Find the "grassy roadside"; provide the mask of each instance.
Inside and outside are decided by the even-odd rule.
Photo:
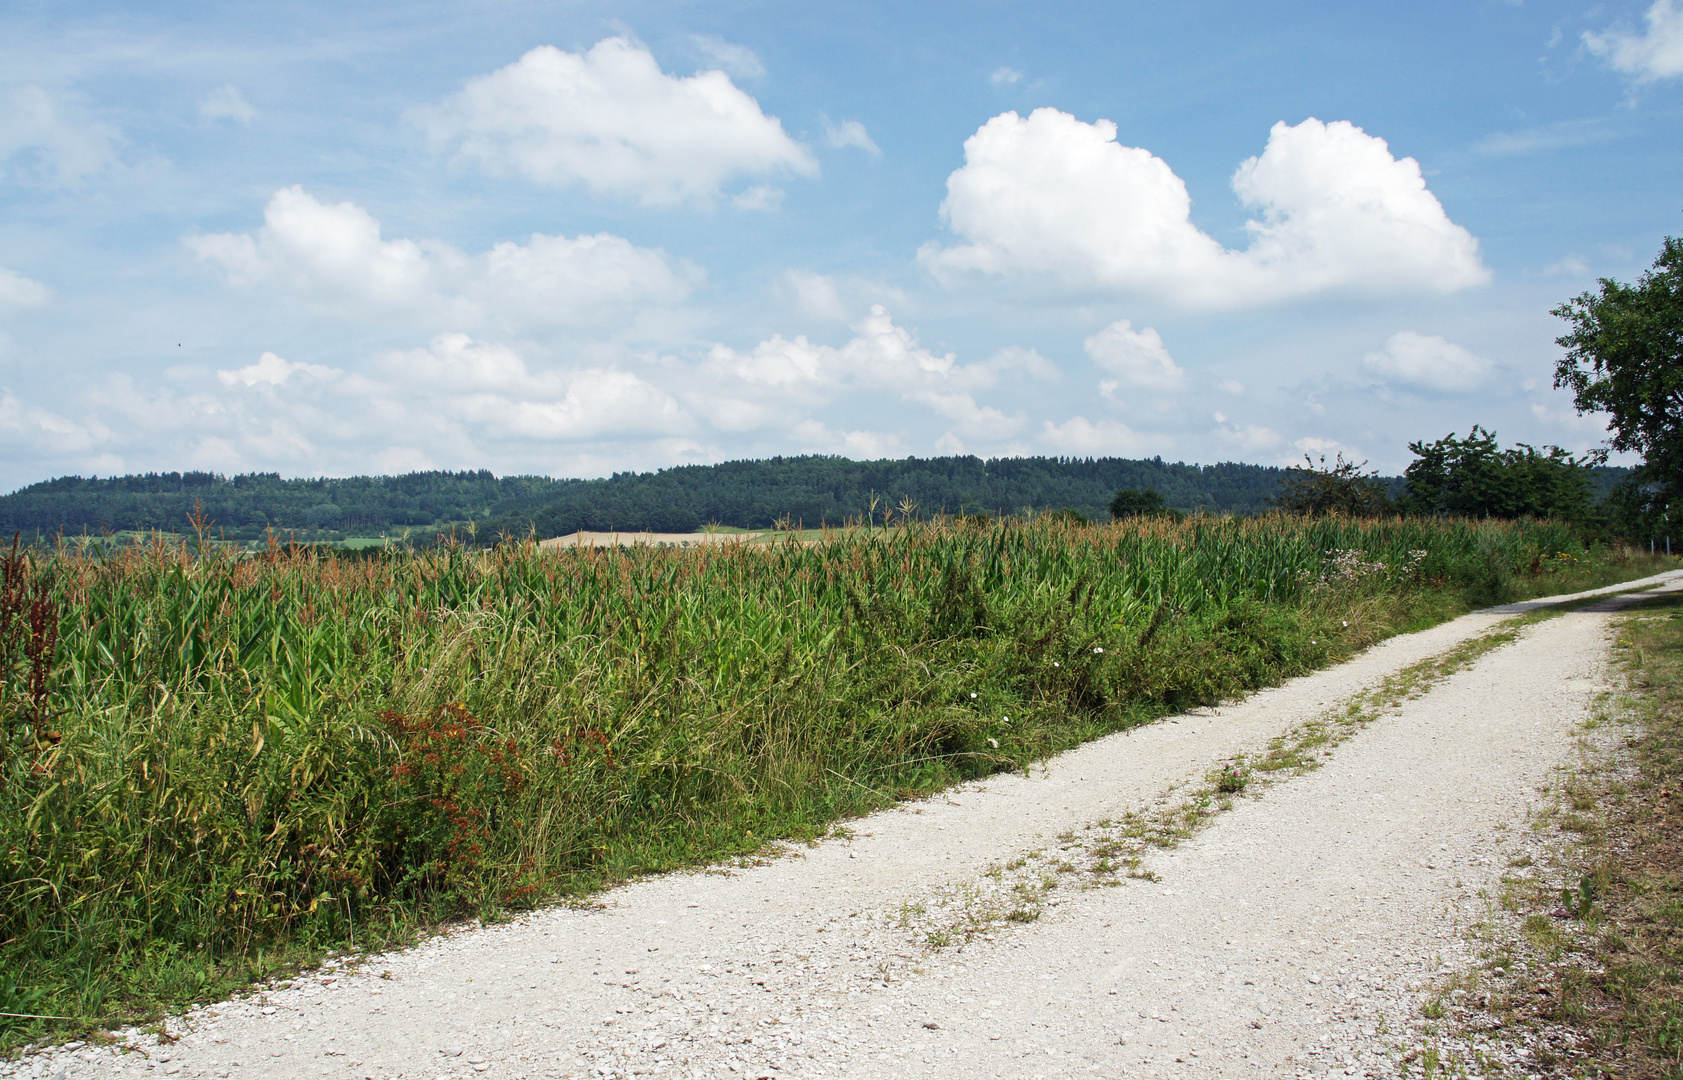
[[[1471,605],[1586,588],[1670,567],[1628,552],[1598,559],[1560,549],[1547,526],[1262,521],[1080,530],[1060,525],[915,531],[753,552],[436,553],[404,559],[345,561],[302,555],[217,563],[159,549],[120,563],[47,566],[38,586],[64,607],[50,727],[18,724],[0,807],[0,1012],[38,1014],[0,1023],[0,1046],[161,1013],[340,949],[385,946],[461,913],[486,915],[656,871],[754,851],[770,838],[815,836],[836,820],[1002,768],[1015,768],[1090,738],[1333,663],[1378,639],[1456,616]]]
[[[1567,964],[1561,971],[1554,1015],[1586,1029],[1597,1065],[1619,1077],[1683,1077],[1683,595],[1645,600],[1621,620],[1617,655],[1628,681],[1627,692],[1609,706],[1624,713],[1629,725],[1624,766],[1581,779],[1567,794],[1566,828],[1582,838],[1582,873],[1561,888],[1556,912],[1567,909],[1577,925],[1573,934],[1527,919],[1528,935],[1545,950],[1559,949]]]
[[[1427,1018],[1440,1022],[1417,1067],[1423,1077],[1472,1075],[1683,1080],[1683,593],[1641,600],[1618,617],[1614,661],[1625,686],[1602,700],[1581,741],[1578,764],[1564,773],[1531,824],[1538,853],[1516,857],[1509,866],[1493,917],[1474,930],[1481,963],[1442,982],[1424,1008]]]

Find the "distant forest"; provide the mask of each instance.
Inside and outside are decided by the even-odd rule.
[[[203,472],[159,473],[103,478],[64,477],[32,485],[0,498],[0,531],[30,534],[97,534],[133,530],[191,532],[190,517],[198,506],[215,529],[237,538],[257,538],[269,528],[315,534],[375,535],[406,527],[423,528],[513,512],[520,507],[545,505],[581,481],[557,481],[542,477],[497,477],[483,470],[472,472],[425,472],[396,477],[358,477],[338,479],[283,479],[278,473],[254,473],[229,477]]]
[[[782,520],[807,528],[867,520],[910,501],[920,515],[965,513],[999,515],[1070,508],[1094,520],[1104,520],[1112,496],[1121,488],[1157,491],[1169,507],[1187,512],[1252,514],[1268,510],[1286,469],[1237,463],[1198,466],[1153,459],[1027,457],[983,460],[972,456],[859,462],[836,456],[801,456],[689,466],[589,480],[523,476],[498,477],[488,471],[422,472],[393,477],[286,479],[273,472],[225,476],[200,472],[54,479],[0,497],[0,530],[36,538],[138,531],[187,532],[197,506],[214,534],[242,540],[260,539],[271,529],[298,539],[329,540],[406,533],[417,540],[468,522],[482,544],[503,535],[550,537],[585,530],[687,532],[709,524],[765,529]],[[1626,473],[1621,468],[1591,470],[1598,496]],[[1384,479],[1393,496],[1401,492],[1401,478]]]
[[[568,491],[547,504],[498,517],[488,524],[493,530],[521,535],[534,527],[541,538],[586,530],[690,531],[708,523],[763,529],[781,520],[809,528],[867,520],[910,500],[921,515],[967,513],[996,515],[1070,508],[1091,518],[1108,519],[1106,507],[1120,487],[1160,491],[1168,505],[1186,511],[1250,513],[1266,510],[1284,471],[1278,468],[1234,463],[1203,466],[1130,459],[1008,458],[984,460],[972,456],[860,462],[834,456],[803,456],[674,468],[651,474],[621,474]]]
[[[601,480],[560,480],[535,476],[498,477],[488,471],[422,472],[393,477],[284,479],[278,474],[156,473],[107,478],[70,476],[34,484],[0,497],[0,530],[34,536],[99,534],[138,530],[190,531],[189,518],[199,506],[215,533],[254,540],[270,529],[316,538],[423,532],[472,521],[481,540],[503,534],[553,536],[583,530],[691,531],[708,524],[764,529],[783,519],[808,527],[858,521],[880,513],[910,499],[924,515],[940,512],[1004,514],[1067,508],[1102,520],[1111,497],[1121,487],[1159,491],[1169,506],[1186,511],[1247,514],[1266,510],[1285,470],[1246,464],[1190,465],[1160,460],[954,457],[860,462],[833,456],[801,456],[678,467],[653,473],[620,473]]]

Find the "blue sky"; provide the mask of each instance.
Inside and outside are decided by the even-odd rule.
[[[1634,279],[1683,220],[1683,0],[1578,4],[1466,0],[1408,5],[1291,3],[1029,4],[488,3],[6,4],[0,28],[0,488],[60,475],[196,468],[315,476],[462,467],[575,476],[787,453],[1113,455],[1281,463],[1341,451],[1389,473],[1408,464],[1407,442],[1485,424],[1507,440],[1590,449],[1603,431],[1550,386],[1560,324],[1548,310],[1605,276]]]

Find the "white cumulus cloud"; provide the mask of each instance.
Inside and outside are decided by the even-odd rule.
[[[858,460],[868,460],[900,455],[905,452],[904,443],[897,434],[866,430],[837,430],[816,419],[807,419],[794,426],[792,433],[801,452],[838,454]]]
[[[1588,49],[1608,62],[1615,70],[1632,77],[1640,83],[1683,76],[1683,10],[1674,5],[1674,0],[1656,0],[1643,16],[1647,28],[1641,34],[1612,28],[1602,33],[1584,32],[1583,39]]]
[[[9,455],[28,456],[47,452],[63,454],[86,454],[103,446],[110,439],[110,430],[96,420],[81,422],[71,420],[58,413],[27,404],[7,390],[0,390],[0,446],[6,446]]]
[[[1057,375],[1055,367],[1033,349],[1008,347],[974,364],[930,348],[878,306],[836,344],[772,337],[740,350],[721,345],[702,358],[661,355],[595,341],[582,349],[450,331],[434,334],[426,345],[374,351],[359,358],[256,350],[210,369],[182,366],[153,381],[118,375],[86,383],[66,399],[29,401],[0,392],[0,442],[19,463],[46,453],[85,471],[95,462],[119,461],[126,468],[157,468],[168,462],[224,471],[278,468],[294,474],[343,474],[378,469],[489,467],[591,476],[619,469],[770,453],[817,452],[872,458],[971,444],[981,453],[997,453],[1036,432],[1039,423],[987,399],[991,388]],[[1117,441],[1126,429],[1102,422],[1083,438],[1081,424],[1059,428],[1060,446]]]
[[[1143,149],[1121,145],[1109,120],[1088,124],[1055,109],[1041,108],[1025,118],[1012,111],[992,118],[965,142],[966,164],[951,175],[941,215],[966,243],[924,246],[919,261],[940,278],[977,274],[1040,277],[1080,291],[1153,295],[1194,307],[1226,307],[1265,303],[1324,293],[1449,292],[1488,280],[1474,237],[1449,219],[1412,158],[1394,159],[1386,143],[1347,122],[1275,124],[1263,153],[1242,163],[1231,180],[1234,191],[1258,215],[1246,225],[1252,240],[1243,252],[1227,249],[1192,224],[1187,187],[1165,162]]]
[[[1173,360],[1156,329],[1149,327],[1134,331],[1130,320],[1123,319],[1084,340],[1085,351],[1098,366],[1119,376],[1122,382],[1136,388],[1167,392],[1178,390],[1185,384],[1185,371]]]
[[[1306,436],[1293,441],[1292,445],[1300,454],[1290,458],[1282,459],[1282,464],[1299,464],[1306,458],[1319,464],[1321,460],[1330,456],[1335,463],[1340,456],[1346,461],[1360,465],[1367,460],[1360,452],[1347,444],[1334,439],[1312,436]]]
[[[485,252],[469,254],[439,240],[383,239],[378,220],[354,203],[326,204],[296,186],[277,191],[265,209],[263,227],[248,233],[210,234],[186,238],[186,246],[201,258],[219,267],[232,284],[274,289],[348,315],[396,314],[464,327],[493,324],[522,328],[600,323],[620,316],[630,307],[678,303],[702,276],[696,267],[606,233],[573,237],[533,234],[527,243],[502,242]]]
[[[1061,382],[1062,373],[1054,363],[1034,349],[1011,345],[1000,348],[986,361],[978,366],[983,370],[1001,374],[1011,372],[1019,372],[1026,378],[1047,383]]]
[[[454,148],[457,160],[475,164],[495,175],[516,174],[533,181],[564,186],[580,182],[595,192],[637,199],[649,205],[714,201],[725,183],[741,176],[789,173],[816,175],[817,161],[721,69],[684,77],[665,74],[645,46],[614,36],[579,54],[541,45],[504,68],[469,81],[463,90],[435,106],[411,112],[436,150]]]
[[[1215,415],[1219,426],[1216,430],[1217,439],[1237,451],[1253,454],[1276,450],[1284,444],[1284,437],[1274,430],[1263,425],[1229,423],[1222,413]]]
[[[44,306],[53,298],[53,291],[44,285],[5,267],[0,267],[0,314],[4,314]]]
[[[708,362],[714,371],[752,385],[830,388],[851,384],[867,387],[914,389],[949,385],[966,387],[992,384],[993,374],[980,367],[961,366],[953,354],[939,355],[921,346],[910,329],[896,325],[882,305],[875,305],[868,317],[855,327],[856,336],[841,347],[813,344],[802,334],[789,341],[778,334],[744,353],[721,344],[713,347]]]
[[[342,371],[323,365],[290,362],[269,350],[262,354],[257,362],[239,369],[217,371],[217,376],[222,385],[230,387],[240,384],[249,387],[263,384],[274,386],[284,385],[295,375],[320,382],[330,381],[340,375]]]
[[[691,400],[692,410],[729,431],[784,425],[817,409],[834,406],[850,395],[888,396],[919,407],[951,423],[957,435],[996,439],[1021,429],[1025,419],[977,402],[974,392],[994,386],[1005,371],[1043,371],[1048,362],[1031,350],[1003,350],[985,363],[962,365],[953,354],[938,354],[922,346],[913,331],[895,324],[885,308],[878,304],[854,329],[856,335],[840,347],[813,343],[803,335],[790,339],[777,335],[746,351],[716,344],[700,372],[700,387]]]
[[[533,372],[517,351],[505,345],[476,341],[465,334],[454,333],[437,336],[429,348],[383,354],[375,363],[384,376],[384,396],[425,396],[431,407],[462,420],[483,433],[546,441],[565,441],[675,434],[692,426],[689,418],[670,395],[631,372],[601,367]]]
[[[1061,424],[1045,420],[1040,437],[1041,444],[1053,453],[1074,456],[1122,456],[1145,453],[1146,441],[1142,436],[1121,422],[1108,420],[1092,421],[1082,416],[1077,416]]]
[[[416,468],[428,460],[456,464],[512,457],[536,464],[547,454],[595,453],[609,447],[644,449],[695,429],[696,423],[670,393],[636,373],[610,363],[537,366],[517,347],[446,332],[422,348],[385,351],[350,369],[290,360],[268,351],[248,365],[223,370],[185,394],[146,390],[121,380],[93,395],[100,411],[116,419],[128,445],[192,445],[191,460],[226,469],[285,463],[294,470],[364,471],[370,461]]]
[[[1489,361],[1439,336],[1423,335],[1413,331],[1401,331],[1391,336],[1380,350],[1368,353],[1362,361],[1362,368],[1371,375],[1386,382],[1435,393],[1462,394],[1478,390],[1485,382],[1493,366]]]
[[[393,445],[376,453],[372,459],[375,472],[380,475],[396,476],[413,472],[431,471],[438,468],[432,457],[419,447],[400,445]]]

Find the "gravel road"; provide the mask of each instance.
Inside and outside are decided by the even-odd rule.
[[[1543,621],[1354,734],[1313,770],[1248,794],[1179,847],[1147,853],[1143,867],[1157,879],[1120,877],[1112,887],[1060,885],[1033,922],[996,924],[966,943],[932,948],[930,931],[997,896],[1011,875],[989,876],[1030,856],[1050,861],[1094,822],[1170,805],[1218,764],[1334,709],[1392,674],[1477,636],[1534,605],[1508,605],[1384,643],[1346,663],[1222,708],[1183,715],[1068,752],[1028,775],[1001,775],[850,823],[851,833],[753,866],[665,876],[611,890],[597,909],[552,908],[503,925],[454,932],[407,951],[334,964],[264,993],[198,1010],[171,1025],[188,1033],[171,1045],[123,1031],[116,1047],[65,1047],[0,1067],[0,1076],[208,1076],[245,1078],[800,1077],[1242,1077],[1317,1074],[1392,1076],[1430,977],[1470,962],[1462,928],[1481,915],[1511,857],[1536,845],[1525,818],[1554,769],[1572,760],[1578,728],[1603,682],[1611,602]],[[1647,583],[1683,587],[1683,571]]]

